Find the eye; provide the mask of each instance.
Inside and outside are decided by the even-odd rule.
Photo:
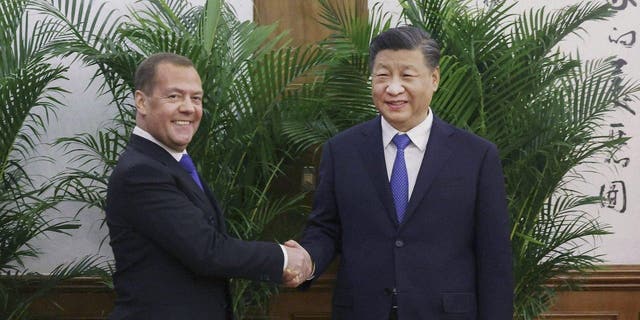
[[[192,96],[192,100],[197,103],[200,104],[202,101],[202,97],[198,96],[194,96],[193,98]]]

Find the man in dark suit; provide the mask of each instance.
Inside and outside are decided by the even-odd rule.
[[[407,320],[426,319],[431,320],[454,319],[512,320],[513,279],[508,217],[504,181],[498,152],[495,145],[477,136],[449,125],[435,116],[429,105],[440,80],[438,44],[423,30],[412,27],[398,27],[381,33],[370,43],[370,64],[373,102],[382,115],[340,133],[324,145],[313,209],[300,243],[310,254],[318,275],[327,267],[336,255],[340,255],[333,301],[333,319],[364,320],[394,319]]]
[[[293,281],[295,276],[309,274],[311,269],[308,254],[299,248],[284,247],[276,243],[244,241],[230,237],[226,232],[222,213],[212,193],[198,175],[185,150],[197,129],[202,116],[202,100],[203,92],[199,75],[189,59],[175,54],[164,53],[151,56],[141,63],[135,74],[136,125],[127,148],[120,158],[109,180],[106,215],[116,268],[113,279],[117,297],[114,310],[109,319],[162,320],[232,319],[232,315],[228,285],[228,278],[237,277],[271,282]]]

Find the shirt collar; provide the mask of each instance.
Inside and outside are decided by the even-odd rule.
[[[132,133],[143,138],[148,140],[156,144],[161,147],[165,150],[174,158],[179,162],[182,156],[187,153],[186,148],[184,151],[180,152],[174,150],[168,147],[155,138],[149,133],[143,129],[137,126],[135,126]]]
[[[421,151],[425,151],[430,131],[432,127],[434,117],[431,109],[430,108],[427,117],[420,123],[413,128],[406,132],[402,132],[407,134],[411,140],[411,143],[418,147]],[[396,129],[381,115],[381,122],[383,143],[384,149],[391,143],[393,138],[396,134],[401,132]]]

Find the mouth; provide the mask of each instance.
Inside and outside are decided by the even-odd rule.
[[[408,101],[404,100],[394,100],[390,101],[387,101],[385,102],[387,106],[393,110],[400,109],[406,105],[407,105]]]
[[[190,125],[194,122],[186,120],[185,120],[175,120],[171,122],[179,126],[185,126]]]

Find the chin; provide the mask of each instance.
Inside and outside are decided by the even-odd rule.
[[[394,113],[388,113],[386,114],[386,118],[390,123],[403,124],[409,122],[411,118],[410,116],[407,116],[401,113],[396,112]]]

